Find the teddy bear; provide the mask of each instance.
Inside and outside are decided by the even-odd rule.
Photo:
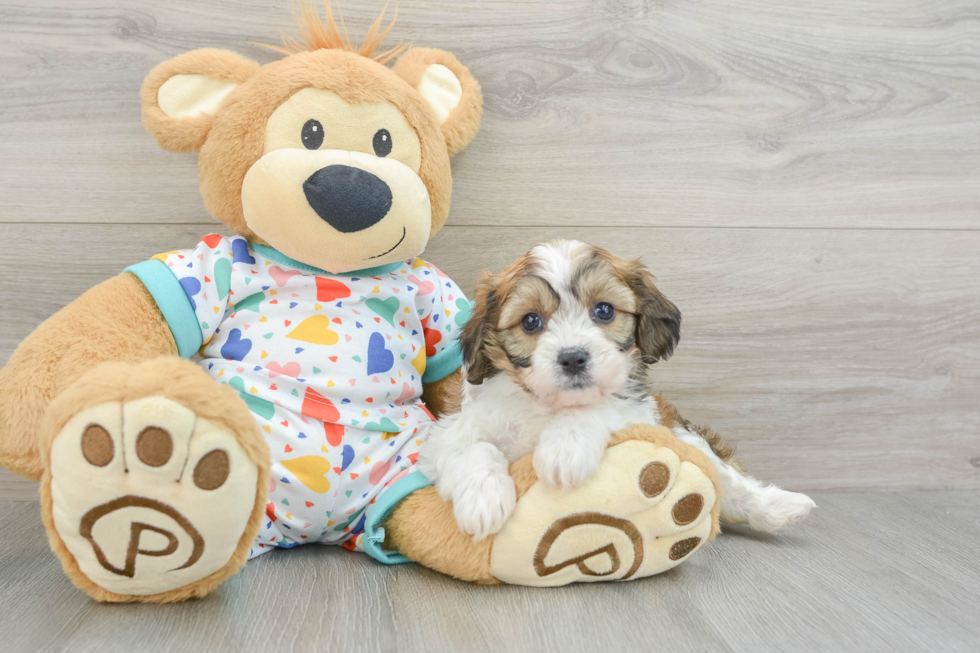
[[[229,51],[201,48],[163,62],[148,74],[141,92],[144,125],[164,150],[199,153],[200,190],[206,209],[231,235],[207,234],[193,247],[161,253],[94,287],[40,325],[16,350],[0,373],[0,464],[40,483],[41,510],[51,547],[75,585],[99,601],[171,602],[205,595],[255,557],[304,544],[337,544],[390,565],[411,560],[466,581],[546,586],[647,577],[678,565],[718,532],[718,477],[704,453],[677,440],[664,426],[635,426],[614,435],[596,476],[579,489],[559,489],[537,481],[529,455],[511,465],[519,502],[511,518],[497,535],[476,542],[459,531],[448,506],[414,465],[432,421],[459,408],[463,360],[457,336],[471,309],[465,295],[449,277],[420,256],[448,217],[452,182],[449,158],[465,148],[478,132],[482,108],[480,87],[467,68],[448,52],[423,47],[380,49],[383,15],[372,24],[362,45],[354,46],[336,24],[328,3],[325,19],[308,3],[297,18],[304,40],[285,39],[281,59],[261,65]],[[702,496],[698,512],[678,519],[676,505],[691,493]]]

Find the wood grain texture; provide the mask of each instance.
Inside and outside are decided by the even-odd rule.
[[[980,10],[974,0],[809,0],[775,5],[767,0],[682,2],[645,0],[563,0],[559,2],[402,0],[393,38],[455,51],[483,84],[487,106],[483,133],[456,162],[456,191],[450,225],[581,225],[979,228],[980,224]],[[266,62],[278,56],[252,44],[277,40],[280,30],[293,31],[286,0],[165,1],[145,0],[4,0],[0,5],[0,169],[4,170],[0,222],[139,222],[176,224],[199,219],[195,157],[160,153],[140,125],[138,92],[143,76],[156,64],[187,49],[222,46]],[[362,33],[383,2],[343,3],[351,33]]]
[[[0,501],[9,502],[38,502],[38,484],[20,476],[4,468],[0,467]]]
[[[556,237],[577,238],[606,247],[625,257],[642,257],[657,276],[660,287],[683,311],[682,341],[673,359],[652,369],[655,386],[691,420],[708,424],[739,442],[745,466],[762,478],[801,490],[855,488],[980,489],[980,403],[980,232],[857,230],[566,228],[504,230],[487,227],[447,227],[431,243],[426,255],[470,293],[481,269],[499,270],[538,242]],[[22,284],[0,284],[0,364],[39,322],[92,285],[155,253],[192,245],[215,225],[0,225],[0,241],[21,243],[17,256],[0,259],[0,279],[29,280],[32,301],[24,302]],[[70,265],[52,254],[50,244],[61,239],[79,250]]]
[[[559,237],[584,239],[647,262],[684,314],[683,341],[674,359],[653,369],[654,384],[690,418],[737,440],[746,466],[760,477],[800,490],[850,489],[815,495],[820,508],[792,534],[776,538],[734,529],[683,566],[651,580],[548,590],[470,587],[416,566],[388,568],[338,548],[307,547],[265,555],[204,600],[174,606],[99,606],[72,587],[47,547],[34,485],[0,468],[0,648],[21,651],[495,651],[588,650],[737,651],[976,651],[980,579],[975,552],[980,530],[980,52],[980,8],[974,0],[743,0],[560,0],[401,0],[393,39],[451,50],[483,84],[486,109],[482,134],[454,163],[455,189],[449,224],[425,254],[470,292],[481,268],[499,269],[539,241]],[[222,46],[266,63],[277,56],[254,45],[293,31],[286,0],[0,0],[0,366],[32,328],[87,288],[156,252],[189,246],[217,226],[202,212],[195,157],[160,152],[140,124],[138,93],[143,76],[156,64],[190,48]],[[343,2],[351,34],[360,34],[384,3]]]
[[[774,538],[740,531],[725,534],[686,563],[661,576],[625,583],[606,583],[550,589],[470,586],[414,565],[385,568],[363,555],[332,547],[309,546],[263,555],[203,600],[173,605],[99,605],[71,586],[46,543],[36,503],[0,503],[0,640],[11,651],[234,651],[453,651],[669,651],[679,653],[713,651],[832,651],[973,652],[980,635],[976,609],[980,604],[980,572],[975,563],[975,543],[980,534],[980,494],[973,491],[817,494],[818,511],[792,534]]]

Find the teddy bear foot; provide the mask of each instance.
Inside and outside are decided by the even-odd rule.
[[[480,583],[505,583],[535,586],[557,586],[571,583],[636,579],[661,573],[683,562],[719,532],[719,486],[716,470],[704,454],[679,440],[666,427],[637,425],[615,434],[595,475],[579,488],[568,490],[556,488],[539,481],[534,472],[531,453],[511,465],[518,498],[514,511],[498,534],[476,542],[458,530],[450,504],[443,502],[432,486],[419,490],[400,503],[385,521],[386,547],[424,565],[465,580]]]
[[[699,457],[687,455],[667,440],[631,438],[629,429],[607,449],[597,474],[577,489],[565,490],[537,482],[524,493],[511,517],[494,539],[489,566],[494,577],[506,583],[536,586],[557,586],[575,582],[634,579],[658,574],[679,564],[710,539],[717,530],[716,486]],[[658,428],[632,427],[639,433],[660,434]]]
[[[241,567],[254,538],[264,500],[268,465],[256,458],[255,426],[243,405],[190,362],[160,359],[138,366],[111,364],[98,366],[57,399],[48,415],[62,413],[53,429],[42,488],[42,510],[52,546],[61,559],[66,572],[78,586],[99,600],[165,602],[203,595]],[[223,404],[237,419],[220,419],[214,408]]]

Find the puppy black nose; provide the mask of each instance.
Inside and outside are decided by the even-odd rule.
[[[582,373],[585,369],[589,360],[589,353],[583,349],[565,349],[560,352],[558,358],[558,362],[562,368],[563,373],[570,376],[576,376]]]
[[[322,219],[340,232],[349,233],[365,229],[379,222],[386,216],[392,205],[392,194],[390,188],[383,180],[371,173],[358,168],[342,165],[330,165],[315,172],[304,182],[303,189],[309,204]]]

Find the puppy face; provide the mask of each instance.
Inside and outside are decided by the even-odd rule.
[[[642,373],[642,367],[670,356],[679,339],[680,311],[653,285],[652,276],[640,263],[621,260],[601,249],[575,241],[559,241],[538,246],[497,275],[485,274],[475,291],[476,307],[461,336],[468,381],[473,384],[500,373],[506,373],[526,391],[555,408],[594,405],[622,389],[632,374]]]

